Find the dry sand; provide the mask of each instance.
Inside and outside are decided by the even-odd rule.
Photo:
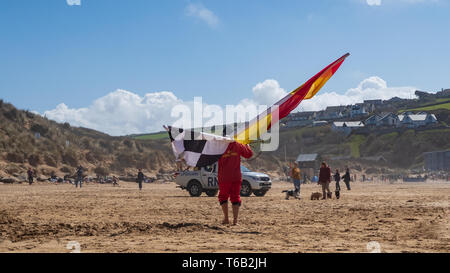
[[[277,182],[265,197],[251,197],[243,199],[239,226],[221,226],[221,212],[216,198],[203,196],[198,198],[189,197],[188,193],[177,188],[174,183],[160,184],[145,184],[143,192],[138,192],[137,184],[122,182],[120,187],[115,188],[110,185],[89,184],[80,190],[71,185],[51,185],[46,183],[13,185],[0,185],[0,252],[70,252],[66,247],[69,241],[79,241],[81,252],[367,252],[367,243],[374,241],[378,242],[382,252],[450,252],[450,182],[432,183],[370,184],[354,183],[352,191],[347,191],[342,183],[342,196],[341,200],[309,201],[310,193],[320,190],[317,185],[302,185],[302,200],[285,200],[281,190],[292,188],[289,183]]]

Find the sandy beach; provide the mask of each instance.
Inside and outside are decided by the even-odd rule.
[[[155,184],[145,184],[143,192],[138,192],[137,184],[122,182],[119,187],[97,184],[87,184],[80,190],[71,185],[53,185],[48,183],[0,185],[0,252],[70,252],[66,246],[71,240],[79,243],[81,252],[323,252],[368,252],[368,242],[378,242],[381,252],[450,252],[450,182],[422,183],[372,184],[354,183],[348,192],[342,183],[342,199],[310,201],[310,194],[321,189],[316,185],[302,185],[301,200],[285,200],[281,190],[293,188],[287,183],[277,181],[265,197],[244,197],[239,226],[225,226],[221,224],[221,212],[216,197],[202,196],[198,198],[190,197],[187,192],[177,188],[175,183]]]

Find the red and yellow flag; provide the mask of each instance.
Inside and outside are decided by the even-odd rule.
[[[293,110],[305,99],[311,99],[324,85],[334,74],[339,68],[344,61],[350,54],[348,53],[329,65],[305,83],[293,91],[248,123],[241,131],[234,135],[234,139],[238,142],[244,144],[248,144],[253,141],[259,139],[259,137],[270,129],[274,122],[277,122],[288,115]],[[278,112],[278,118],[273,119],[275,110]]]

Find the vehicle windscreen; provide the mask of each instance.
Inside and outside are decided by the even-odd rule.
[[[251,170],[250,170],[244,166],[241,165],[241,172],[251,172]]]

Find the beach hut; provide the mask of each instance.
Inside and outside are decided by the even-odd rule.
[[[296,162],[302,173],[302,175],[306,175],[307,177],[311,178],[316,175],[318,175],[318,170],[320,169],[321,159],[319,155],[320,154],[315,153],[313,154],[301,154],[297,157]]]

